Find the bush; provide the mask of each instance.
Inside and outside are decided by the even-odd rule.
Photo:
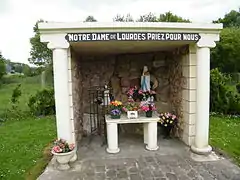
[[[236,88],[239,94],[240,92],[240,81],[237,85],[236,83]]]
[[[54,95],[54,91],[51,87],[51,89],[45,89],[41,91],[38,91],[35,95],[30,97],[29,100],[28,105],[30,109],[30,112],[35,115],[39,116],[44,115],[50,115],[55,114],[55,102]]]
[[[13,89],[11,100],[13,110],[14,109],[16,109],[18,105],[20,96],[22,95],[21,89],[19,88],[21,88],[21,84],[18,84],[16,88]]]
[[[210,84],[210,108],[211,112],[216,112],[226,114],[239,114],[240,112],[240,97],[239,93],[236,92],[235,88],[231,88],[228,84],[231,80],[229,76],[225,75],[222,73],[217,69],[213,69],[212,71],[211,69]]]

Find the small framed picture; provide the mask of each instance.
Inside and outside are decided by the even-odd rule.
[[[138,111],[127,111],[127,117],[130,119],[134,119],[138,118]]]

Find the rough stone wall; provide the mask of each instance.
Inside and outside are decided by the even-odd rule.
[[[147,65],[151,75],[157,79],[159,85],[156,89],[157,94],[155,102],[159,112],[171,111],[170,94],[170,83],[169,68],[172,67],[168,64],[171,62],[171,58],[173,58],[172,53],[158,52],[160,53],[132,54],[121,55],[111,56],[95,56],[89,57],[79,56],[77,60],[72,63],[73,67],[74,87],[74,106],[76,106],[74,112],[76,121],[75,126],[77,131],[82,130],[80,126],[84,126],[83,131],[90,131],[89,130],[88,125],[84,124],[88,119],[87,113],[89,112],[89,98],[88,89],[94,86],[103,86],[108,83],[112,88],[114,98],[123,102],[127,102],[127,97],[126,92],[130,86],[140,86],[140,80],[143,68],[143,66]],[[133,132],[133,126],[136,130],[137,125],[130,125],[124,125],[124,127],[131,126],[130,130],[127,128],[123,128],[127,131]]]
[[[83,128],[83,122],[82,101],[82,86],[81,82],[82,78],[79,67],[79,61],[78,56],[72,49],[71,51],[71,63],[72,71],[71,69],[72,77],[72,93],[73,99],[72,97],[73,105],[73,112],[74,126],[75,138],[77,142],[81,139],[83,131],[82,126]]]

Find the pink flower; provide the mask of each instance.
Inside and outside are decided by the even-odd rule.
[[[74,144],[70,144],[69,147],[70,150],[72,150],[76,147],[75,146]]]
[[[138,91],[139,94],[143,94],[143,91],[141,90]]]
[[[177,118],[176,117],[174,114],[172,117],[173,120]]]
[[[62,152],[62,149],[58,146],[54,146],[53,149],[54,152],[58,153]]]
[[[124,106],[123,109],[122,107],[123,111],[127,112],[127,110]]]

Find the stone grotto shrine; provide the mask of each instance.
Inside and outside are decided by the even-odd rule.
[[[222,28],[221,24],[170,23],[128,22],[119,23],[121,22],[102,23],[98,22],[52,23],[39,23],[42,42],[47,43],[49,49],[53,50],[54,84],[56,108],[57,133],[59,138],[63,138],[74,143],[81,141],[82,137],[91,135],[95,129],[100,129],[104,133],[103,129],[104,116],[100,116],[103,112],[100,104],[105,100],[104,94],[108,91],[116,99],[125,102],[128,100],[126,93],[130,87],[140,86],[143,67],[147,66],[151,76],[151,85],[155,83],[156,98],[155,103],[159,112],[174,112],[180,119],[179,125],[175,133],[183,142],[190,146],[193,151],[197,153],[204,153],[212,150],[208,143],[209,123],[209,87],[210,65],[210,48],[215,47],[215,42],[219,40],[219,33]],[[122,131],[126,133],[142,133],[140,125],[134,124],[130,124],[121,126]],[[98,104],[97,100],[102,101]]]

